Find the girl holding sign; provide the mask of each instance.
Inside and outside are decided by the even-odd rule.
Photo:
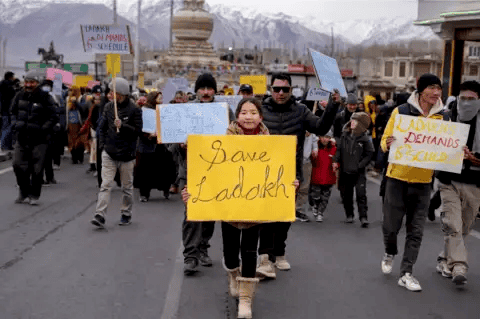
[[[252,303],[259,278],[255,278],[257,261],[257,247],[259,238],[260,224],[249,222],[222,222],[223,254],[224,266],[228,274],[229,288],[230,295],[239,298],[238,313],[237,318],[252,318]],[[263,120],[261,102],[254,98],[245,98],[240,101],[235,113],[237,120],[232,122],[228,128],[227,135],[269,135],[269,131],[262,121]],[[182,198],[186,204],[190,196],[185,187],[182,192]],[[293,184],[298,188],[298,180]],[[240,268],[239,252],[241,256],[241,266]]]

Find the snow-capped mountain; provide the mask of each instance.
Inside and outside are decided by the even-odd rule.
[[[246,8],[233,5],[215,5],[210,7],[206,4],[208,11],[212,13],[214,20],[214,30],[209,41],[218,47],[222,45],[229,46],[234,43],[238,47],[246,46],[252,48],[256,44],[259,48],[268,47],[283,47],[289,49],[295,48],[299,53],[304,53],[306,48],[310,47],[320,50],[330,46],[332,29],[335,37],[336,48],[347,48],[355,44],[369,45],[374,43],[386,44],[401,40],[416,39],[430,39],[435,37],[430,28],[414,26],[411,21],[400,18],[373,20],[354,20],[342,22],[329,22],[316,17],[299,18],[285,14],[260,13],[251,8]],[[7,55],[7,63],[23,64],[22,60],[38,60],[36,53],[37,47],[46,47],[53,39],[58,52],[65,53],[65,61],[89,61],[92,57],[85,54],[80,40],[79,25],[87,23],[110,23],[113,19],[112,0],[27,0],[1,0],[0,5],[0,35],[8,38]],[[144,0],[142,5],[140,38],[143,46],[154,48],[168,47],[169,41],[170,13],[170,0]],[[137,0],[124,0],[117,3],[118,23],[131,24],[134,37],[137,11]],[[175,0],[174,12],[182,7],[181,1]]]

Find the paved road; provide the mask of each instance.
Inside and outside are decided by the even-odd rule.
[[[10,162],[0,163],[0,211],[2,218],[0,229],[0,319],[104,319],[235,318],[235,303],[227,295],[226,276],[221,265],[221,239],[218,223],[212,241],[211,256],[215,262],[212,268],[203,268],[197,276],[184,278],[182,272],[181,241],[182,204],[178,195],[166,201],[160,192],[153,192],[151,202],[140,204],[136,193],[133,224],[128,227],[117,226],[121,191],[115,188],[107,218],[108,231],[96,231],[89,223],[94,207],[97,189],[95,179],[85,173],[87,166],[70,165],[67,161],[56,174],[59,184],[43,190],[40,207],[13,204],[17,192],[14,175],[9,169]],[[398,286],[399,258],[397,258],[393,274],[385,277],[380,270],[380,262],[383,252],[381,232],[381,210],[377,184],[368,182],[370,229],[361,229],[359,223],[348,225],[341,223],[344,218],[338,192],[334,191],[323,223],[296,223],[292,226],[286,252],[292,265],[292,271],[279,273],[276,280],[260,283],[254,306],[254,318],[280,319],[287,318],[423,318],[441,319],[480,318],[477,305],[480,298],[480,266],[479,240],[471,235],[466,241],[470,252],[471,270],[468,276],[468,285],[460,289],[435,272],[436,255],[442,247],[442,235],[439,222],[427,222],[423,244],[414,273],[424,289],[419,293],[412,293]]]

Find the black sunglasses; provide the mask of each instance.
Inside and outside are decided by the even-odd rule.
[[[289,93],[291,89],[291,87],[287,86],[275,86],[277,87],[272,87],[273,91],[276,93],[280,93],[280,91],[283,91],[283,93]]]

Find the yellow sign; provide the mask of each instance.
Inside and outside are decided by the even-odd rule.
[[[293,222],[295,218],[295,189],[293,185],[296,170],[295,166],[296,136],[284,136],[204,135],[190,135],[187,142],[188,190],[191,195],[187,205],[187,221],[274,221]]]
[[[393,135],[396,139],[391,146],[389,154],[389,162],[413,167],[446,171],[454,173],[461,173],[464,154],[463,148],[466,144],[469,131],[469,125],[460,123],[430,119],[419,117],[399,114],[395,116],[395,123]]]
[[[72,85],[79,87],[87,87],[90,81],[93,81],[93,77],[88,75],[76,75],[74,79],[74,84]]]
[[[233,88],[226,88],[225,90],[224,88],[225,95],[234,95],[234,93]]]
[[[240,76],[240,85],[245,84],[250,84],[253,88],[254,95],[255,94],[260,94],[258,95],[266,94],[267,88],[267,76],[265,75],[257,75],[253,76]]]
[[[106,57],[106,61],[107,73],[110,75],[115,76],[121,72],[121,61],[120,54],[107,54]]]
[[[139,72],[138,75],[137,87],[140,88],[144,89],[144,72]]]

